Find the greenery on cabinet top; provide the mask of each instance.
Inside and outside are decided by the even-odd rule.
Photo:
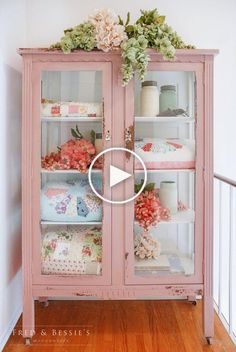
[[[130,24],[130,13],[127,14],[126,20],[124,20],[112,10],[106,9],[104,10],[97,10],[94,14],[89,16],[87,20],[75,27],[64,30],[64,35],[58,43],[51,45],[51,49],[61,49],[64,53],[68,53],[76,49],[81,49],[86,51],[90,51],[94,49],[98,49],[107,52],[120,48],[123,61],[121,69],[123,78],[123,86],[127,85],[132,78],[136,70],[139,78],[142,82],[146,73],[149,59],[146,49],[151,48],[155,49],[162,54],[165,59],[172,60],[175,58],[175,49],[189,48],[195,48],[191,45],[185,44],[181,37],[165,22],[165,16],[160,15],[156,9],[147,11],[141,10],[141,15],[134,24]]]

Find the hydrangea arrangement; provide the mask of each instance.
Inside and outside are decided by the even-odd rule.
[[[78,128],[76,124],[76,129],[71,129],[72,136],[75,138],[68,141],[59,147],[58,148],[58,152],[53,152],[43,157],[41,163],[42,168],[49,170],[64,170],[75,169],[81,172],[86,172],[93,159],[95,156],[95,148],[93,144],[88,140],[84,139]]]
[[[170,220],[171,217],[169,209],[162,206],[160,201],[159,194],[159,188],[155,188],[155,183],[148,183],[145,187],[142,193],[136,198],[135,203],[135,219],[144,230],[144,231],[148,232],[152,226],[156,225],[162,221]],[[178,211],[183,211],[189,208],[180,200],[178,202]],[[135,184],[135,193],[138,193],[141,188],[143,184],[144,180],[142,178],[141,183]]]
[[[125,27],[119,23],[119,19],[117,15],[113,11],[108,9],[109,10],[104,10],[96,12],[95,14],[89,17],[89,21],[93,24],[95,29],[94,32],[95,39],[97,48],[106,52],[112,50],[119,49],[121,43],[127,39],[127,35],[125,31]]]
[[[136,198],[135,203],[135,218],[139,224],[145,231],[149,231],[150,227],[155,225],[161,221],[170,219],[170,213],[169,209],[162,207],[158,194],[159,189],[155,189],[155,183],[148,183],[145,187],[142,193]],[[143,184],[144,180],[141,180],[141,183],[135,185],[135,193],[137,193],[141,188]]]
[[[195,48],[191,45],[186,45],[178,34],[169,26],[165,22],[165,16],[161,16],[156,9],[148,11],[141,10],[141,15],[134,24],[130,24],[130,14],[128,13],[125,24],[120,16],[116,15],[114,11],[108,9],[96,11],[93,15],[89,16],[88,20],[83,23],[71,28],[65,30],[64,35],[59,42],[51,46],[52,49],[61,49],[63,52],[68,53],[76,49],[80,49],[90,51],[96,48],[105,52],[113,50],[121,49],[121,53],[123,60],[122,69],[123,81],[123,85],[126,86],[137,70],[139,78],[143,82],[148,65],[149,57],[146,51],[147,48],[153,48],[162,54],[165,59],[170,60],[174,59],[175,55],[175,49],[190,48]]]
[[[151,258],[157,259],[161,252],[161,243],[152,237],[150,233],[145,232],[145,233],[137,235],[136,235],[134,243],[134,254],[140,259],[153,259]]]

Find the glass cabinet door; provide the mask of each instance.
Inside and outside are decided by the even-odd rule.
[[[127,260],[126,283],[148,283],[193,282],[202,279],[202,203],[202,160],[201,147],[196,154],[202,131],[197,129],[196,120],[201,127],[201,109],[197,95],[200,91],[198,85],[201,78],[200,72],[180,70],[175,63],[175,70],[159,69],[157,65],[152,64],[142,84],[136,77],[134,81],[134,150],[143,160],[147,169],[147,183],[142,193],[129,208],[129,214],[133,219],[132,229],[133,235],[127,235],[126,242]],[[133,163],[134,167],[134,188],[136,194],[142,185],[144,174],[140,164],[136,159]]]
[[[109,137],[105,142],[104,135],[105,131],[104,126],[109,130],[108,112],[111,104],[110,89],[107,83],[111,86],[110,75],[110,64],[84,63],[68,69],[58,68],[52,70],[41,67],[38,71],[37,81],[42,82],[39,88],[40,98],[40,107],[37,112],[41,118],[34,117],[34,123],[40,128],[40,133],[38,147],[40,160],[35,156],[35,167],[40,166],[40,172],[34,174],[38,186],[35,194],[37,201],[35,208],[40,223],[35,225],[35,239],[38,244],[35,248],[35,274],[39,276],[42,282],[60,282],[61,277],[69,282],[84,284],[91,283],[109,284],[111,279],[110,268],[110,236],[108,232],[110,220],[110,205],[105,203],[93,193],[88,180],[88,169],[95,156],[110,145]],[[93,186],[102,194],[108,192],[103,171],[105,163],[109,163],[109,156],[97,161],[92,171]]]

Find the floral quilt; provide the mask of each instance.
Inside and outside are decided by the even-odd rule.
[[[101,272],[102,250],[102,237],[101,228],[90,226],[67,226],[67,228],[60,226],[57,230],[47,231],[42,235],[42,248],[41,252],[42,264],[42,274],[63,274],[67,275],[88,274],[92,274],[99,275]]]

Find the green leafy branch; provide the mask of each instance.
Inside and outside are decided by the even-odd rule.
[[[143,192],[148,191],[153,191],[155,188],[155,183],[150,183],[146,184],[146,185],[143,190]],[[142,187],[144,182],[144,179],[141,179],[141,182],[137,184],[135,184],[135,193],[138,193]]]
[[[175,56],[175,49],[184,48],[195,48],[190,45],[186,45],[178,34],[172,30],[172,28],[165,23],[165,16],[159,15],[156,8],[152,10],[148,11],[141,10],[141,15],[137,20],[134,25],[130,25],[128,19],[130,19],[129,13],[128,13],[125,25],[125,30],[129,39],[125,42],[123,42],[121,46],[123,61],[122,69],[123,77],[123,85],[126,85],[133,76],[136,71],[140,80],[143,81],[146,73],[149,57],[145,52],[146,48],[151,48],[155,49],[162,54],[165,59],[169,60],[173,60]],[[124,22],[120,20],[122,24]]]
[[[77,124],[75,129],[71,128],[71,133],[73,137],[79,140],[83,138],[83,136],[79,130]]]
[[[94,146],[95,144],[96,134],[94,130],[91,130],[90,134],[91,140],[91,142]]]

